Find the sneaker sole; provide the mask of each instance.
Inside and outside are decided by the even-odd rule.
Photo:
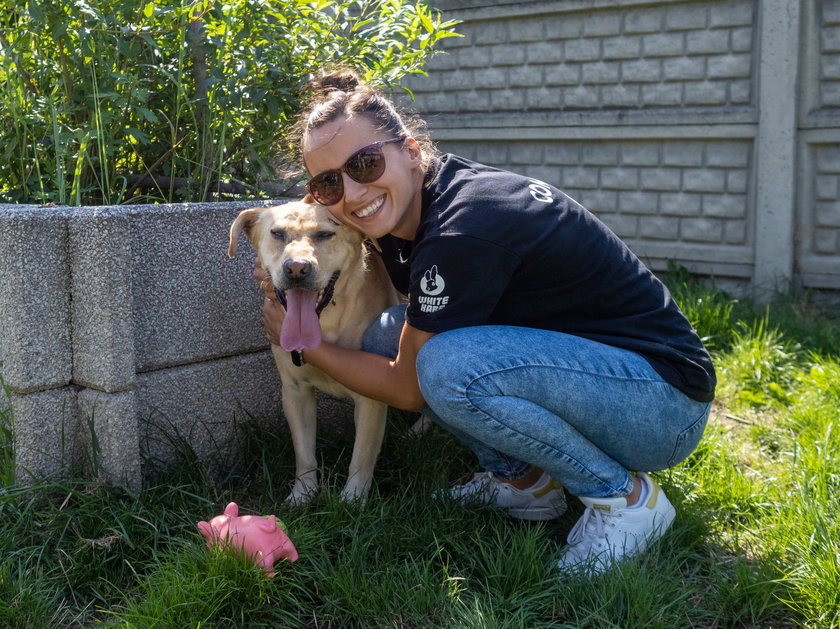
[[[527,508],[510,508],[506,509],[507,514],[511,517],[516,519],[534,521],[544,521],[558,518],[564,514],[566,510],[565,506],[562,510],[550,507],[531,507]]]

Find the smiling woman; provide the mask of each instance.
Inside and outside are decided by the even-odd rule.
[[[586,505],[584,514],[572,530],[557,567],[592,575],[610,568],[615,561],[640,552],[669,528],[676,512],[648,472],[675,466],[694,450],[703,433],[714,394],[715,376],[711,360],[695,331],[662,284],[626,246],[591,213],[550,184],[435,151],[415,119],[403,118],[388,99],[349,72],[339,71],[318,77],[310,84],[309,100],[296,129],[303,163],[312,177],[307,185],[312,197],[336,218],[378,242],[385,265],[396,288],[408,297],[408,305],[392,307],[368,329],[361,352],[325,342],[305,350],[305,359],[353,391],[400,408],[420,410],[471,448],[484,472],[450,490],[449,497],[462,503],[477,502],[500,508],[515,518],[543,520],[559,517],[566,509],[563,486]],[[282,307],[269,299],[264,310],[267,322],[282,320]]]

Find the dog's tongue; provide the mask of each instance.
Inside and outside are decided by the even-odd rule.
[[[286,302],[286,313],[282,327],[280,340],[282,348],[287,351],[306,349],[316,349],[321,343],[321,329],[316,311],[318,292],[298,289],[292,289],[285,292]]]

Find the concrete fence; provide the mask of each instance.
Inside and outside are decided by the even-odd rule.
[[[445,55],[437,55],[427,67],[428,75],[409,81],[416,102],[403,102],[421,112],[442,149],[554,183],[601,217],[655,270],[666,269],[669,260],[759,293],[793,284],[810,289],[840,290],[840,0],[576,0],[492,2],[488,0],[431,0],[449,18],[464,20],[458,29],[465,37],[444,40]]]
[[[203,457],[230,443],[234,422],[252,418],[277,421],[281,417],[279,380],[260,318],[261,296],[250,276],[254,255],[244,242],[236,259],[227,259],[228,229],[239,210],[271,203],[236,203],[70,208],[0,205],[0,373],[11,394],[16,464],[21,481],[63,469],[79,447],[92,452],[91,429],[96,438],[96,460],[104,477],[136,488],[141,481],[145,456],[171,463],[179,441]],[[338,418],[350,409],[337,401],[321,399],[323,412]]]

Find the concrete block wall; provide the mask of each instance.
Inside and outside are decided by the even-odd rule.
[[[803,14],[803,46],[805,50],[801,81],[802,102],[798,123],[797,146],[799,153],[799,183],[795,229],[798,236],[796,246],[796,258],[798,270],[808,285],[825,285],[840,286],[837,277],[840,272],[840,0],[822,0],[805,3]]]
[[[672,259],[694,271],[750,287],[758,295],[793,284],[815,289],[840,289],[840,213],[838,168],[840,131],[840,0],[525,0],[501,4],[484,0],[433,0],[432,4],[463,23],[457,28],[464,36],[443,41],[444,53],[431,59],[427,77],[417,76],[408,81],[416,100],[401,102],[425,117],[438,147],[556,184],[601,217],[655,270],[664,270]]]
[[[231,442],[236,420],[281,421],[279,381],[259,314],[262,298],[250,276],[254,255],[244,244],[234,261],[227,258],[228,230],[239,210],[272,202],[249,202],[88,208],[52,208],[0,205],[0,331],[0,373],[11,394],[17,471],[21,481],[62,470],[81,449],[91,450],[90,429],[95,431],[99,472],[109,479],[135,488],[141,482],[145,457],[171,463],[180,439],[201,456],[214,454]],[[340,421],[351,412],[346,404],[325,398],[321,400],[322,413]]]
[[[418,108],[429,114],[442,113],[521,111],[553,111],[750,106],[752,97],[753,33],[755,10],[752,0],[740,0],[723,2],[610,3],[609,8],[593,8],[593,2],[523,3],[514,8],[479,9],[455,16],[466,21],[459,29],[466,37],[446,40],[447,54],[432,61],[429,79],[419,79],[411,84],[418,95]]]
[[[592,142],[583,140],[555,142],[513,140],[505,142],[479,140],[447,143],[447,150],[468,154],[478,160],[504,166],[533,178],[554,183],[585,206],[594,210],[616,233],[661,270],[665,268],[668,260],[677,259],[697,270],[723,277],[734,272],[747,276],[751,273],[752,254],[749,235],[748,196],[751,156],[749,142],[721,139],[688,139],[681,141],[628,139]]]

